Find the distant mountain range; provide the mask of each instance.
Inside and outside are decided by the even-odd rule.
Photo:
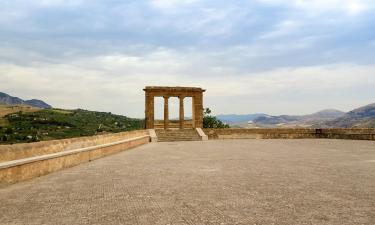
[[[270,116],[262,116],[257,118],[253,120],[254,123],[259,124],[269,125],[276,126],[310,126],[314,124],[335,119],[340,117],[344,115],[346,113],[341,111],[333,109],[327,109],[315,113],[306,115],[298,116],[292,115]]]
[[[14,97],[2,92],[0,92],[0,104],[13,105],[27,105],[40,108],[52,108],[52,106],[48,104],[41,100],[36,99],[26,100],[21,99],[17,97]]]
[[[244,123],[244,122],[246,123],[255,119],[262,116],[269,116],[266,114],[261,113],[258,113],[254,114],[244,114],[246,115],[230,114],[221,115],[215,116],[223,122],[229,124]]]
[[[311,114],[299,116],[295,115],[287,115],[273,116],[261,113],[242,115],[231,114],[225,115],[218,115],[217,118],[229,124],[233,127],[242,127],[246,128],[257,127],[308,127],[339,128],[362,127],[371,127],[375,128],[375,103],[351,111],[347,113],[334,109],[327,109]]]
[[[274,126],[282,124],[287,124],[292,125],[306,123],[312,124],[316,121],[324,121],[334,119],[344,115],[346,113],[341,111],[333,109],[326,109],[328,110],[323,110],[312,114],[299,116],[295,115],[287,115],[273,116],[262,113],[250,114],[242,115],[232,114],[222,115],[218,115],[217,118],[228,124],[241,126],[241,125],[254,123],[256,124],[260,124],[264,126]]]
[[[335,119],[330,121],[326,121],[325,123],[321,124],[321,127],[328,127],[349,128],[355,127],[360,128],[375,128],[375,103],[366,106],[355,109],[347,113],[341,117]]]

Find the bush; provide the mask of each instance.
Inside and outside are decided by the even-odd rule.
[[[209,108],[205,108],[204,110],[203,127],[206,128],[227,128],[231,127],[229,125],[224,123],[220,120],[218,119],[214,116],[210,115],[211,114],[211,110]]]
[[[13,129],[12,128],[8,128],[5,130],[5,134],[13,134]]]

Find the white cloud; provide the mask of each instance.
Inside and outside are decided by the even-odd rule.
[[[235,24],[241,18],[241,13],[235,8],[216,9],[210,8],[201,9],[195,18],[190,18],[189,21],[186,21],[186,24],[180,23],[184,26],[180,26],[180,30],[186,33],[196,32],[197,33],[203,34],[206,36],[220,36],[230,34],[233,28],[233,24]]]
[[[331,11],[340,12],[344,12],[345,14],[353,16],[374,8],[375,6],[375,2],[371,0],[291,0],[287,1],[281,0],[257,0],[263,3],[269,4],[288,5],[305,10],[306,11],[314,12],[318,14],[325,12],[333,12]]]
[[[34,3],[41,6],[51,7],[52,6],[54,7],[59,6],[66,7],[77,6],[83,4],[85,0],[39,0]]]
[[[166,10],[170,10],[176,8],[183,7],[197,2],[199,0],[151,0],[151,4],[155,7],[159,9]]]
[[[198,57],[192,53],[183,54],[163,49],[154,52],[145,56],[113,55],[106,55],[98,57],[78,59],[68,64],[35,63],[27,66],[19,66],[11,64],[0,64],[0,90],[25,98],[40,98],[57,107],[75,108],[79,107],[102,111],[109,111],[135,117],[143,117],[144,98],[142,88],[147,85],[186,86],[200,86],[207,89],[206,98],[207,104],[220,113],[253,112],[252,104],[265,98],[270,99],[277,99],[281,96],[291,93],[299,93],[303,96],[303,92],[326,94],[325,102],[331,104],[331,107],[335,107],[336,99],[329,100],[331,92],[340,92],[345,96],[350,95],[347,90],[371,86],[375,86],[375,65],[336,64],[319,66],[274,69],[262,72],[243,74],[241,76],[233,75],[237,69],[212,65],[206,61],[204,66],[198,66],[197,61],[204,60],[204,56]],[[277,104],[273,108],[265,104],[258,104],[260,111],[273,110],[274,114],[286,111]],[[306,102],[297,102],[295,106],[287,109],[293,113],[302,113],[301,104],[305,106]],[[361,100],[365,101],[375,97],[370,95]],[[222,102],[227,98],[234,98],[228,102]],[[286,100],[291,104],[294,100]],[[248,103],[244,104],[244,97]],[[349,106],[354,102],[347,102]],[[292,94],[291,99],[295,98]]]
[[[228,77],[224,77],[217,79],[211,79],[207,84],[211,93],[216,96],[232,96],[241,95],[248,96],[277,95],[291,90],[296,91],[313,91],[329,93],[330,91],[341,90],[369,85],[375,85],[375,66],[369,66],[349,64],[333,64],[328,65],[292,68],[283,68],[267,71],[257,73],[253,73],[234,78]]]
[[[349,15],[356,15],[361,13],[367,10],[368,4],[367,6],[364,2],[356,1],[352,1],[348,3],[347,2],[346,9]]]
[[[219,112],[255,112],[250,104],[261,106],[258,111],[273,110],[275,114],[281,111],[279,96],[285,96],[285,102],[295,105],[287,109],[298,112],[306,100],[293,101],[294,96],[289,93],[294,91],[307,98],[305,92],[312,92],[317,100],[325,101],[334,107],[338,100],[349,104],[374,98],[374,93],[362,94],[352,89],[367,90],[369,85],[374,85],[374,65],[363,65],[372,62],[374,42],[364,41],[372,38],[370,30],[374,24],[371,16],[354,18],[373,9],[375,2],[364,0],[314,0],[308,1],[296,0],[286,1],[282,0],[226,1],[168,0],[122,2],[122,1],[79,1],[45,0],[39,1],[5,0],[0,3],[0,39],[0,90],[25,98],[33,97],[44,99],[57,107],[79,107],[125,114],[131,116],[143,116],[143,87],[147,85],[174,85],[201,86],[207,89],[207,104],[217,108]],[[343,95],[340,99],[330,99],[332,89]],[[329,96],[322,100],[314,92]],[[264,7],[255,2],[273,5],[273,7]],[[318,101],[314,107],[320,106]],[[351,97],[357,93],[357,98]]]
[[[207,101],[209,105],[215,112],[220,114],[231,113],[251,113],[260,112],[272,114],[303,114],[312,113],[327,108],[335,108],[346,111],[375,102],[375,95],[372,88],[375,87],[375,65],[336,64],[328,65],[293,68],[287,68],[277,69],[235,78],[230,78],[219,80],[212,80],[204,86],[207,88]]]
[[[294,32],[299,28],[301,27],[301,23],[297,21],[291,20],[286,20],[277,24],[273,30],[260,36],[260,39],[265,39],[278,38],[283,37],[289,35]]]

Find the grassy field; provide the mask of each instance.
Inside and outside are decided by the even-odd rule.
[[[129,118],[125,116],[115,115],[110,113],[90,111],[80,109],[76,110],[50,109],[35,109],[23,110],[15,110],[7,115],[3,109],[3,117],[0,117],[0,144],[8,144],[30,142],[45,140],[49,140],[94,135],[107,132],[118,132],[139,129],[143,128],[143,120]]]
[[[23,112],[34,112],[39,111],[42,109],[26,105],[6,105],[0,104],[0,118],[2,118],[7,115],[10,114],[22,111]]]

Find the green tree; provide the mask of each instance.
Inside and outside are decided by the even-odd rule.
[[[224,123],[220,120],[216,118],[217,117],[211,115],[211,110],[209,108],[205,108],[204,110],[203,127],[206,128],[229,128],[229,125]]]
[[[8,128],[5,130],[5,134],[11,134],[9,135],[13,134],[13,129],[12,128]]]

